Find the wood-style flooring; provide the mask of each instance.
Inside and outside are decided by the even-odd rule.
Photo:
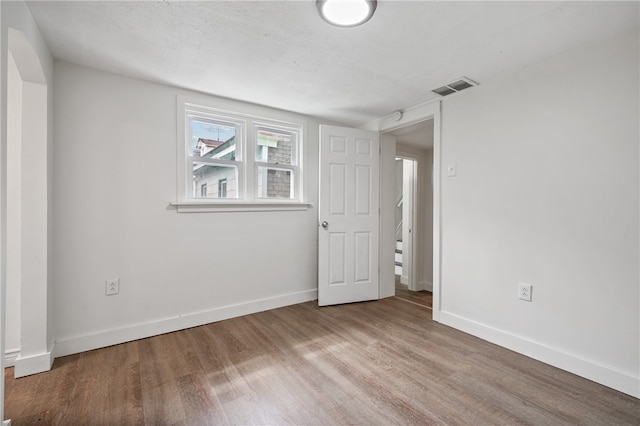
[[[57,359],[51,371],[13,380],[13,369],[6,369],[5,413],[14,426],[41,424],[70,425],[221,425],[228,424],[338,425],[349,424],[376,425],[458,424],[467,425],[525,424],[542,425],[584,424],[589,425],[640,425],[640,400],[634,398],[431,321],[431,310],[393,297],[378,301],[320,308],[313,301]]]
[[[421,290],[423,291],[409,291],[408,286],[400,283],[400,277],[396,275],[395,288],[395,296],[403,300],[417,304],[423,306],[427,308],[432,309],[433,303],[432,296],[432,292]]]

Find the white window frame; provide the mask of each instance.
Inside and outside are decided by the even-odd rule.
[[[299,182],[301,178],[300,167],[299,165],[301,156],[297,153],[300,149],[302,134],[301,126],[297,127],[285,126],[271,122],[261,122],[256,120],[252,124],[252,136],[257,139],[257,133],[261,130],[289,133],[296,135],[295,143],[292,147],[292,164],[282,164],[270,163],[267,161],[261,161],[257,159],[257,141],[254,143],[253,150],[254,183],[253,188],[257,191],[259,175],[258,171],[260,167],[275,170],[287,171],[291,173],[292,181],[292,200],[297,200],[301,199],[300,188]],[[272,198],[265,198],[254,193],[254,199],[272,200]]]
[[[304,136],[306,124],[295,119],[298,117],[283,117],[282,113],[275,112],[272,117],[266,117],[261,114],[240,113],[220,108],[200,99],[192,100],[178,95],[177,104],[177,186],[176,201],[171,204],[177,207],[178,212],[252,211],[307,210],[311,205],[304,201],[303,162]],[[199,120],[230,123],[238,126],[236,132],[236,161],[194,157],[190,155],[191,120],[195,118]],[[236,166],[238,171],[238,198],[227,199],[213,198],[198,198],[193,194],[192,172],[194,163],[228,164]],[[290,165],[283,165],[257,161],[257,131],[264,128],[298,134]],[[292,199],[262,198],[257,195],[258,167],[291,171],[293,190]]]
[[[235,117],[222,114],[214,114],[202,111],[197,108],[185,108],[184,120],[185,122],[184,151],[186,166],[186,172],[190,173],[193,168],[194,163],[200,163],[205,165],[218,166],[229,166],[236,167],[237,173],[237,188],[238,195],[237,199],[242,199],[244,194],[244,170],[245,164],[243,161],[244,154],[243,149],[245,136],[244,131],[247,125],[246,121]],[[191,121],[209,122],[219,124],[223,124],[236,129],[235,136],[236,140],[235,142],[236,160],[227,160],[204,157],[194,157],[190,155],[191,125]],[[204,198],[196,197],[192,194],[196,191],[185,175],[185,199],[199,200]]]

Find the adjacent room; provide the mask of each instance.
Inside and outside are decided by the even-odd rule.
[[[6,377],[0,384],[0,417],[7,424],[640,424],[640,3],[636,1],[473,2],[365,0],[243,1],[20,1],[0,1],[0,361]]]

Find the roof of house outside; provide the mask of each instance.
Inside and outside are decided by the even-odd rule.
[[[216,140],[203,138],[198,138],[197,144],[194,150],[194,156],[201,157],[207,156],[212,151],[224,144],[225,144],[225,141]]]
[[[211,139],[199,138],[196,147],[193,152],[193,157],[203,157],[230,160],[235,160],[235,150],[236,140],[235,135],[224,141],[215,140]]]

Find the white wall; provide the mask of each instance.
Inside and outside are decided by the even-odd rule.
[[[276,118],[283,117],[282,112],[234,101],[196,94],[171,87],[115,75],[63,62],[55,62],[55,115],[54,230],[54,325],[58,356],[255,311],[317,298],[318,122],[310,117],[288,114],[284,116],[305,123],[304,155],[306,198],[314,206],[306,211],[260,212],[178,213],[168,204],[176,199],[176,96],[200,97],[224,109]],[[120,278],[120,295],[105,297],[105,279]]]
[[[457,177],[442,176],[442,254],[441,321],[599,382],[640,397],[639,214],[639,37],[637,33],[586,46],[444,99],[442,113],[442,166],[457,162]],[[516,299],[518,281],[533,284],[532,303]]]
[[[20,352],[15,364],[15,376],[20,377],[48,370],[53,362],[49,332],[49,308],[50,280],[48,264],[49,250],[49,193],[47,136],[47,86],[38,82],[23,80],[22,90],[21,170],[21,257],[20,294],[21,298],[20,317],[21,340]]]
[[[19,353],[20,347],[21,291],[20,285],[22,264],[21,249],[21,154],[22,98],[22,81],[13,57],[9,51],[8,57],[7,76],[7,157],[12,160],[7,162],[7,188],[6,192],[7,204],[11,206],[7,211],[7,229],[6,278],[7,286],[6,290],[5,331],[5,352],[8,356],[8,364],[12,364]]]
[[[4,371],[5,337],[6,339],[5,326],[6,299],[7,263],[7,256],[6,252],[7,246],[7,211],[6,207],[7,203],[7,127],[8,117],[1,112],[6,111],[7,103],[7,96],[8,66],[2,59],[6,54],[8,60],[7,43],[7,34],[4,28],[4,15],[2,2],[0,5],[0,370]],[[4,380],[0,382],[0,419],[5,425],[4,404],[4,395],[5,393]]]

